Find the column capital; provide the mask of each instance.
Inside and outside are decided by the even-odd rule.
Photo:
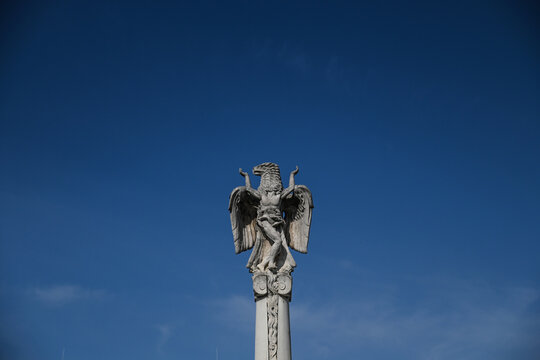
[[[291,300],[292,294],[292,276],[287,273],[280,273],[274,274],[270,272],[255,272],[252,277],[253,281],[253,288],[255,300],[265,297],[269,294],[279,295],[289,301]]]

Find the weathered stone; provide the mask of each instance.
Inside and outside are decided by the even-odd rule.
[[[252,252],[247,265],[251,272],[269,270],[273,272],[281,272],[290,273],[296,265],[295,261],[290,252],[289,247],[302,253],[307,253],[313,204],[310,190],[302,185],[295,185],[295,176],[298,172],[298,167],[290,173],[289,185],[285,190],[282,184],[278,165],[271,163],[264,163],[253,168],[253,174],[261,176],[261,181],[258,189],[252,188],[249,175],[240,169],[240,174],[245,177],[245,186],[236,187],[230,195],[229,207],[236,254],[253,248]]]
[[[289,186],[283,189],[278,165],[271,163],[264,163],[253,168],[253,174],[261,176],[261,182],[258,189],[252,188],[249,175],[240,169],[240,174],[245,177],[246,185],[234,189],[230,196],[229,207],[236,254],[253,248],[247,266],[253,274],[253,289],[256,305],[255,360],[291,360],[289,305],[292,295],[292,280],[291,273],[296,265],[288,247],[303,253],[307,253],[307,249],[313,204],[311,193],[308,188],[302,185],[295,185],[294,178],[298,171],[298,167],[290,173]]]

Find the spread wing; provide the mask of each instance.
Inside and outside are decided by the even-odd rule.
[[[237,254],[252,248],[255,242],[256,236],[257,199],[255,199],[246,191],[245,186],[241,186],[234,189],[230,195],[229,204],[231,223],[235,247],[235,251]]]
[[[312,196],[310,191],[305,185],[297,185],[291,198],[284,201],[285,223],[285,233],[290,247],[295,250],[302,253],[307,253],[307,248],[308,244],[313,205]]]

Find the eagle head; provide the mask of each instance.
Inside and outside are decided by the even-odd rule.
[[[265,162],[253,168],[253,174],[257,176],[261,176],[261,187],[267,189],[283,190],[283,187],[281,181],[279,166],[277,164],[269,162]]]

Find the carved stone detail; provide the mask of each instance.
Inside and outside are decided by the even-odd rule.
[[[296,184],[295,177],[299,171],[297,166],[289,175],[289,183],[287,187],[283,185],[278,164],[266,162],[254,167],[253,174],[262,177],[258,188],[252,187],[249,174],[239,169],[240,175],[244,177],[245,185],[234,188],[229,199],[229,210],[236,254],[253,249],[246,265],[252,275],[253,289],[256,305],[255,344],[255,360],[291,360],[289,304],[292,296],[292,280],[291,273],[297,265],[289,249],[303,253],[307,253],[313,206],[311,191],[305,186]]]
[[[270,291],[276,294],[280,295],[285,298],[289,301],[291,300],[292,288],[292,278],[289,274],[279,273],[276,275],[272,275],[271,280]]]
[[[274,274],[270,272],[257,272],[252,275],[253,283],[253,290],[255,298],[256,299],[264,297],[270,294],[280,295],[288,301],[291,301],[292,289],[292,278],[291,274],[281,273]]]
[[[261,177],[260,185],[257,189],[253,188],[248,174],[240,169],[240,173],[245,179],[245,186],[239,186],[232,191],[229,201],[229,209],[236,254],[254,248],[246,265],[252,273],[258,271],[263,272],[267,271],[289,273],[297,266],[290,249],[303,253],[307,253],[313,204],[311,192],[306,186],[295,184],[295,176],[298,172],[298,167],[290,173],[288,187],[284,188],[282,183],[279,166],[273,163],[263,163],[253,168],[253,174]]]
[[[292,279],[291,275],[285,273],[255,272],[253,276],[253,287],[254,295],[256,300],[265,297],[267,298],[267,320],[268,342],[268,360],[277,360],[278,346],[278,323],[279,301],[279,297],[283,298],[287,301],[291,301],[292,287]]]
[[[278,320],[279,296],[276,294],[270,294],[267,301],[268,330],[268,348],[269,360],[277,360],[278,340]]]
[[[255,299],[266,296],[268,292],[267,281],[266,275],[260,273],[256,273],[253,277],[253,288]]]

